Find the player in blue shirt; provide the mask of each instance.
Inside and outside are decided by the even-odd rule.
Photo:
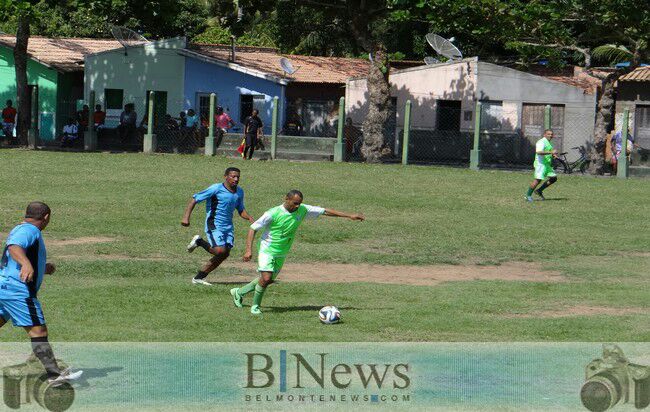
[[[48,341],[48,333],[40,302],[37,297],[44,275],[54,273],[55,265],[46,262],[47,256],[41,231],[45,229],[50,220],[51,210],[44,202],[32,202],[27,206],[24,222],[15,227],[8,236],[0,260],[0,328],[10,320],[14,325],[25,329],[31,339],[33,352],[43,365],[51,382],[57,385],[81,377],[82,371],[60,370],[57,364],[51,347]]]
[[[192,283],[210,286],[212,284],[204,280],[210,272],[217,268],[229,255],[234,243],[234,228],[232,218],[236,209],[240,216],[252,223],[256,220],[246,212],[244,204],[244,191],[238,186],[241,172],[238,168],[230,167],[225,170],[224,182],[215,184],[200,192],[193,195],[188,204],[181,222],[181,226],[189,226],[191,214],[196,204],[206,201],[206,213],[205,230],[207,241],[203,239],[198,235],[194,236],[187,247],[188,253],[200,246],[214,256],[200,268],[196,276],[192,279]]]

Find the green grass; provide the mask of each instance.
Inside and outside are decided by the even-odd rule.
[[[648,316],[642,314],[556,318],[511,318],[512,313],[529,313],[575,305],[647,308],[650,265],[650,182],[646,180],[618,180],[563,175],[547,193],[551,201],[528,204],[522,199],[532,173],[481,171],[435,167],[318,163],[254,162],[201,156],[63,153],[2,150],[0,156],[4,171],[0,177],[0,233],[7,233],[20,219],[28,201],[45,200],[54,210],[51,224],[44,233],[46,241],[90,236],[115,237],[114,242],[48,247],[50,261],[59,262],[57,274],[45,280],[40,296],[53,340],[84,341],[381,341],[409,340],[478,341],[486,340],[645,341],[650,339]],[[195,211],[190,230],[179,225],[184,207],[191,194],[220,179],[228,164],[240,167],[247,208],[255,217],[281,202],[282,195],[294,187],[304,191],[306,203],[364,213],[368,221],[361,223],[340,219],[324,218],[302,225],[289,261],[415,265],[449,263],[497,264],[513,260],[539,261],[545,269],[561,271],[569,281],[554,283],[491,281],[452,282],[430,287],[364,283],[332,284],[281,283],[270,288],[264,300],[265,315],[253,319],[247,310],[235,310],[228,296],[229,284],[218,284],[210,288],[191,287],[188,280],[206,256],[201,250],[189,256],[183,249],[191,235],[202,232],[204,214],[202,206]],[[317,323],[316,310],[327,303],[340,306],[345,322],[332,327]],[[241,257],[247,225],[236,217],[236,244],[231,260]],[[0,340],[22,340],[24,331],[6,326],[0,333]],[[235,273],[234,269],[220,270],[209,279],[219,281],[219,273]],[[141,259],[112,259],[111,254]],[[246,275],[255,276],[252,263]]]

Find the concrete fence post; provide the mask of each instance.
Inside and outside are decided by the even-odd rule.
[[[339,100],[338,127],[337,130],[337,140],[335,144],[334,151],[334,162],[342,162],[344,157],[344,136],[345,114],[345,97],[341,97]]]
[[[84,151],[92,151],[97,150],[97,133],[95,129],[94,118],[94,109],[96,100],[96,96],[95,91],[90,91],[88,100],[89,112],[87,121],[88,127],[84,134]]]
[[[402,165],[408,165],[409,147],[410,133],[411,113],[411,109],[412,105],[411,100],[407,100],[406,102],[404,116],[404,124],[402,144]]]
[[[625,107],[623,115],[623,120],[621,134],[621,153],[618,158],[617,173],[617,177],[623,179],[628,178],[629,168],[627,153],[628,132],[629,122],[629,109]],[[612,147],[613,151],[615,151],[617,147]]]
[[[279,100],[278,96],[274,96],[273,101],[272,119],[271,138],[271,159],[276,160],[277,148],[278,120],[279,112]]]
[[[479,170],[480,164],[480,132],[481,121],[482,103],[477,101],[475,112],[475,123],[473,144],[473,148],[470,153],[470,170]]]
[[[154,118],[154,108],[155,94],[152,90],[148,97],[148,114],[147,133],[144,137],[143,148],[143,153],[154,153],[156,150],[156,136],[153,132]]]
[[[214,136],[215,124],[215,101],[216,97],[215,93],[211,93],[209,97],[209,123],[208,134],[205,138],[204,149],[204,154],[207,156],[214,156],[216,153],[215,134]]]
[[[544,116],[544,129],[546,130],[551,129],[551,107],[550,105],[546,105],[545,107]]]

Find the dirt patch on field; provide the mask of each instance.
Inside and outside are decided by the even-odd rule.
[[[508,262],[498,266],[460,265],[402,266],[392,266],[361,264],[298,263],[285,265],[278,279],[281,282],[345,283],[356,282],[366,282],[390,284],[431,286],[445,282],[462,281],[489,280],[523,281],[534,282],[562,282],[567,280],[561,273],[554,271],[543,271],[538,263],[522,262]],[[254,265],[230,264],[223,267],[234,267],[250,272],[254,270]],[[222,277],[216,277],[216,280],[223,281]],[[236,280],[229,276],[227,280]]]
[[[596,316],[600,315],[615,316],[619,316],[639,314],[646,314],[650,311],[645,308],[616,308],[610,307],[588,306],[582,305],[553,310],[540,311],[522,314],[513,314],[505,316],[508,318],[558,318],[584,316]]]
[[[126,255],[120,254],[100,254],[78,255],[58,255],[58,254],[52,257],[57,260],[96,260],[119,261],[125,260],[138,261],[161,261],[168,260],[168,258],[161,256],[134,257]]]
[[[82,237],[70,239],[46,239],[46,243],[48,246],[52,246],[56,247],[65,246],[81,245],[90,244],[105,243],[112,242],[117,240],[116,238],[106,237],[100,237]]]

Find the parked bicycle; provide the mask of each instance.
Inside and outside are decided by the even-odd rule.
[[[578,150],[580,154],[579,158],[572,162],[568,161],[566,156],[568,152],[557,153],[559,154],[553,160],[553,168],[558,171],[561,171],[566,174],[572,174],[574,170],[579,170],[583,174],[588,170],[590,160],[587,156],[586,150],[583,146],[570,148],[573,150]]]

